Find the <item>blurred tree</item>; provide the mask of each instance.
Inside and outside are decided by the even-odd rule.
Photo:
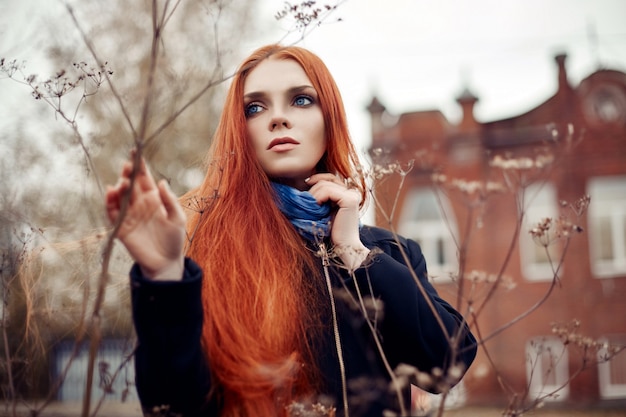
[[[103,212],[102,185],[114,182],[134,143],[133,133],[142,117],[151,57],[152,25],[152,2],[145,1],[81,2],[70,10],[88,42],[80,39],[80,30],[58,30],[71,21],[69,12],[66,21],[49,20],[33,42],[43,45],[49,58],[52,74],[28,75],[32,69],[2,58],[2,73],[28,85],[39,102],[24,103],[25,112],[15,112],[10,128],[4,129],[0,145],[3,157],[0,161],[0,237],[2,253],[8,256],[23,230],[32,234],[32,247],[47,246],[45,280],[36,284],[37,289],[57,301],[47,306],[47,314],[55,314],[67,324],[70,312],[85,312],[87,307],[69,308],[70,304],[81,303],[81,290],[60,296],[52,289],[81,288],[97,277],[101,264],[99,243],[104,237],[100,229],[107,224]],[[167,23],[161,37],[146,136],[154,136],[144,147],[144,154],[156,176],[168,179],[175,191],[182,193],[202,179],[202,157],[206,152],[219,115],[227,72],[223,68],[234,68],[238,48],[246,36],[259,33],[262,20],[252,19],[257,3],[243,0],[191,0],[174,2],[167,0],[157,3],[157,13],[166,10]],[[119,274],[119,281],[124,282],[129,260],[122,254],[115,253],[112,274]],[[120,101],[115,96],[87,46],[92,47],[99,60],[107,61],[106,69],[112,71],[111,80]],[[172,123],[155,134],[164,122],[173,119]],[[200,97],[179,114],[181,110],[203,91]],[[111,310],[119,313],[119,305]],[[81,321],[74,318],[74,327]],[[120,297],[109,297],[118,302]]]
[[[134,134],[142,117],[152,50],[152,1],[77,2],[65,20],[50,19],[40,27],[36,43],[46,51],[53,74],[28,75],[34,70],[17,62],[13,65],[2,57],[2,72],[27,85],[25,99],[29,85],[39,102],[24,103],[22,112],[16,111],[0,138],[0,244],[3,342],[0,360],[2,397],[16,402],[19,397],[43,394],[38,381],[48,378],[47,351],[55,341],[84,334],[96,296],[102,260],[103,227],[107,224],[103,211],[102,185],[115,182],[123,163],[134,146]],[[259,35],[263,21],[254,17],[258,3],[244,0],[157,1],[157,14],[168,9],[165,31],[161,34],[147,128],[148,141],[143,153],[157,177],[168,179],[176,192],[183,193],[202,179],[202,161],[217,123],[227,80],[238,58],[238,50],[247,36]],[[99,330],[104,336],[130,337],[131,330],[127,282],[128,258],[122,250],[113,253]],[[71,14],[85,34],[86,43],[79,32],[71,27]],[[103,71],[110,71],[114,90],[108,86]],[[102,68],[89,50],[89,45],[106,66]]]
[[[189,0],[170,7],[173,12],[162,35],[154,84],[147,136],[151,136],[165,122],[171,119],[198,93],[210,85],[205,94],[149,142],[144,150],[144,155],[157,176],[168,178],[175,191],[182,192],[198,183],[202,175],[198,170],[216,125],[224,91],[223,83],[237,58],[238,47],[245,37],[258,33],[258,19],[251,19],[258,3],[241,0]],[[121,99],[129,120],[136,130],[142,116],[151,56],[152,27],[150,2],[116,2],[82,4],[74,12],[80,25],[89,28],[87,35],[99,57],[113,73],[111,79]],[[133,134],[111,90],[103,86],[95,97],[89,99],[83,109],[85,118],[79,122],[87,139],[86,146],[97,170],[96,174],[104,184],[114,182],[123,161],[133,146]],[[94,62],[86,49],[69,42],[49,47],[50,56],[56,67],[65,68],[71,63]]]

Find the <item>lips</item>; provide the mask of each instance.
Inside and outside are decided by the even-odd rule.
[[[276,138],[271,141],[268,146],[266,150],[287,150],[292,149],[295,145],[299,145],[300,143],[294,139],[290,137],[284,137],[280,138]]]

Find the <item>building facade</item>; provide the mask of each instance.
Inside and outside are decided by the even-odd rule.
[[[484,341],[476,361],[464,379],[465,401],[470,404],[507,404],[514,398],[537,399],[570,406],[605,406],[626,404],[626,351],[617,354],[620,346],[626,346],[626,73],[601,68],[573,86],[568,80],[565,54],[554,57],[559,86],[555,94],[528,112],[507,119],[488,122],[476,121],[473,110],[478,98],[466,90],[456,99],[463,112],[460,123],[450,123],[438,109],[391,115],[376,97],[370,103],[373,170],[383,173],[374,184],[377,224],[419,241],[424,252],[432,279],[441,294],[465,314],[478,337]]]

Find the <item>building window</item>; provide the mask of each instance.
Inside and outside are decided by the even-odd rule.
[[[600,396],[604,399],[621,399],[626,398],[626,351],[623,351],[612,357],[607,356],[609,353],[606,348],[598,350],[598,373]],[[603,337],[602,341],[614,346],[621,346],[626,345],[626,334],[621,334]]]
[[[408,193],[401,213],[399,234],[418,242],[422,250],[428,266],[429,275],[433,277],[439,282],[451,280],[450,275],[457,272],[457,250],[453,234],[456,230],[456,223],[448,201],[445,196],[436,194],[431,188],[416,188]]]
[[[131,401],[137,399],[134,383],[135,378],[132,357],[127,363],[127,358],[132,354],[133,344],[126,340],[116,339],[105,339],[101,342],[96,361],[97,367],[92,388],[92,396],[96,402],[104,396],[109,401]],[[72,360],[62,385],[57,393],[57,400],[61,402],[75,402],[83,399],[85,389],[89,355],[88,347],[83,345],[76,356],[72,358],[75,341],[70,340],[59,343],[55,348],[55,353],[53,365],[53,376],[54,380],[62,376],[70,360]],[[111,384],[108,390],[104,390],[107,384]],[[115,374],[115,381],[111,380]]]
[[[588,184],[588,193],[591,199],[588,211],[588,217],[591,264],[594,276],[599,278],[626,275],[626,176],[611,176],[613,177],[592,178]]]
[[[442,394],[436,394],[425,391],[415,385],[411,385],[411,416],[434,416],[438,410],[442,407],[446,410],[457,409],[465,405],[467,401],[467,390],[462,379],[459,383],[452,387],[444,399]]]
[[[537,337],[528,342],[526,348],[526,366],[529,391],[529,396],[534,399],[541,399],[547,401],[563,401],[569,396],[569,377],[568,352],[566,347],[560,339],[556,337]]]
[[[550,218],[556,220],[558,216],[557,196],[555,186],[550,183],[542,183],[538,184],[532,184],[524,189],[522,200],[525,212],[520,237],[520,248],[521,266],[524,277],[532,281],[549,281],[554,278],[554,274],[560,259],[560,241],[555,239],[547,247],[542,245],[540,240],[534,238],[529,232],[545,219]]]

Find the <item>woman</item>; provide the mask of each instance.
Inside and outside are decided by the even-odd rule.
[[[405,363],[427,373],[436,368],[466,370],[475,357],[476,344],[459,314],[439,297],[426,278],[426,265],[418,245],[381,229],[360,225],[359,213],[366,196],[365,182],[349,135],[341,96],[327,68],[319,58],[303,48],[272,45],[258,49],[242,64],[233,81],[209,152],[207,173],[202,185],[182,198],[182,208],[164,181],[156,184],[144,164],[136,175],[129,205],[118,235],[136,262],[131,272],[133,311],[138,343],[135,359],[137,388],[144,410],[160,407],[175,416],[272,416],[295,415],[306,407],[329,415],[381,416],[384,410],[409,403],[403,389],[389,389],[395,367]],[[108,216],[114,223],[119,216],[122,196],[130,188],[132,165],[127,162],[117,185],[108,189],[106,199]]]

